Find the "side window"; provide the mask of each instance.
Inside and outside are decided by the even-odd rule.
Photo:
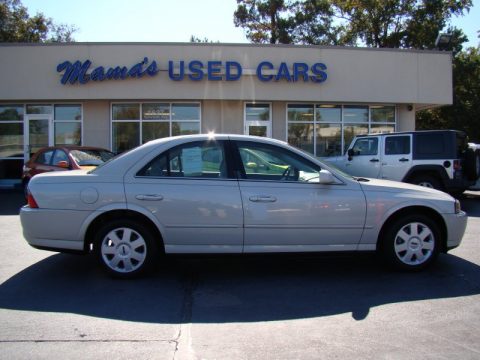
[[[50,165],[54,151],[55,150],[49,150],[39,154],[39,155],[36,160],[36,163],[46,165]]]
[[[200,141],[181,145],[174,148],[170,149],[158,156],[137,173],[137,176],[148,177],[169,177],[214,178],[228,178],[223,143],[211,141],[203,142]]]
[[[443,134],[439,133],[440,134],[418,134],[416,142],[416,151],[418,155],[422,156],[426,156],[439,155],[439,156],[445,152],[445,140]]]
[[[244,175],[246,179],[257,180],[286,181],[309,182],[318,182],[320,168],[306,159],[292,152],[285,149],[267,144],[248,142],[237,142],[238,149],[243,167]]]
[[[385,139],[385,155],[393,155],[410,154],[410,136],[387,136]]]
[[[56,166],[60,161],[66,161],[68,164],[69,162],[68,157],[66,153],[62,150],[56,150],[54,155],[53,158],[52,165]]]
[[[357,155],[377,155],[378,153],[378,139],[379,138],[376,137],[372,138],[361,138],[357,139],[353,147],[354,154]]]

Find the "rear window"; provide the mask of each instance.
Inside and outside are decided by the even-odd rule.
[[[428,156],[435,155],[442,155],[445,151],[445,140],[443,134],[422,134],[417,136],[417,154],[421,156],[430,155]]]

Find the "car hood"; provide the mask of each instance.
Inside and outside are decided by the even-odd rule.
[[[407,193],[411,196],[416,194],[416,195],[431,199],[454,200],[454,198],[448,194],[438,190],[402,182],[386,180],[367,178],[359,178],[358,182],[361,186],[363,190],[367,192],[372,191],[376,191],[394,193]]]

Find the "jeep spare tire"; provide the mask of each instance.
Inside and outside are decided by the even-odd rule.
[[[466,156],[464,165],[465,171],[466,177],[467,175],[468,180],[475,181],[479,178],[480,174],[480,150],[475,150],[471,148],[468,148],[466,152]]]

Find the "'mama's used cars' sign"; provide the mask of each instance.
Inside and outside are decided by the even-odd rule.
[[[145,56],[142,61],[130,67],[120,66],[106,67],[102,66],[92,67],[92,60],[78,61],[65,61],[59,64],[56,69],[58,73],[63,73],[60,82],[64,84],[85,84],[91,81],[98,82],[109,80],[124,80],[128,78],[154,77],[159,73],[160,69],[156,61],[150,61]],[[204,62],[197,60],[188,61],[181,60],[177,61],[169,60],[168,65],[168,77],[174,81],[181,81],[185,80],[200,81],[205,79],[209,81],[238,81],[244,72],[241,64],[235,61],[219,61],[215,60]],[[306,82],[321,83],[327,80],[327,66],[323,63],[308,64],[303,62],[295,62],[291,64],[282,61],[277,67],[271,61],[262,61],[256,67],[255,76],[262,82],[280,81],[295,82]]]

